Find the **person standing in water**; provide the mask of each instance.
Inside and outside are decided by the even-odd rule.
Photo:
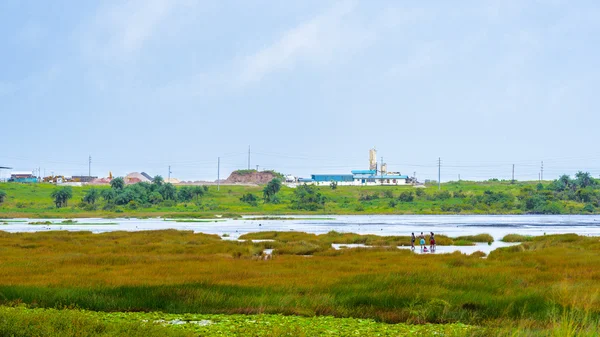
[[[422,251],[425,245],[425,237],[422,231],[420,237],[419,235],[420,241],[420,247]]]
[[[411,236],[411,250],[414,250],[415,248],[415,243],[416,239],[414,233],[414,231]]]
[[[433,251],[435,250],[436,245],[435,241],[434,234],[433,232],[430,232],[430,250]]]

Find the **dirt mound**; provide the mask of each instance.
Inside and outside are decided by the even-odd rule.
[[[259,172],[255,170],[239,170],[231,173],[231,175],[224,182],[228,184],[233,184],[237,183],[242,184],[266,184],[275,178],[278,178],[278,176],[275,172],[267,171]]]

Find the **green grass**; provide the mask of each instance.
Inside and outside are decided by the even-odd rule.
[[[489,234],[477,234],[479,235],[464,236],[460,236],[455,238],[455,240],[461,240],[473,242],[484,243],[489,243],[494,241],[493,237]]]
[[[284,336],[346,336],[350,335],[365,336],[429,336],[433,335],[450,336],[466,336],[478,328],[458,323],[437,325],[386,324],[367,319],[339,318],[325,316],[315,317],[272,315],[216,315],[188,314],[167,314],[159,312],[117,312],[111,313],[90,311],[75,309],[30,309],[22,307],[0,307],[0,335],[5,336],[156,336],[255,336],[259,337]]]
[[[67,309],[63,310],[49,309],[28,309],[24,307],[8,307],[0,306],[0,335],[16,337],[45,336],[51,337],[56,336],[70,336],[74,337],[95,336],[131,336],[148,337],[192,336],[192,333],[155,324],[145,323],[140,320],[115,319],[110,313],[97,313],[80,310]]]
[[[200,200],[170,205],[139,205],[135,209],[128,206],[118,206],[113,210],[103,210],[104,200],[97,201],[97,210],[86,210],[77,206],[85,194],[91,187],[73,187],[73,196],[67,207],[56,209],[49,194],[57,187],[51,184],[28,184],[4,183],[0,186],[7,194],[5,202],[0,205],[0,218],[68,218],[97,217],[110,218],[127,216],[132,217],[154,217],[211,219],[220,215],[224,217],[237,217],[241,215],[278,216],[282,218],[296,214],[312,214],[316,215],[343,214],[523,214],[525,203],[520,199],[523,188],[535,190],[537,182],[520,182],[513,184],[506,182],[470,182],[450,183],[442,184],[442,194],[435,188],[416,189],[410,186],[340,186],[334,190],[322,185],[319,190],[327,200],[324,208],[313,212],[293,209],[292,204],[294,189],[283,186],[278,195],[281,203],[273,204],[265,204],[261,202],[254,206],[241,202],[240,198],[247,193],[262,195],[262,186],[223,186],[219,192],[212,186]],[[553,200],[560,212],[571,214],[587,213],[584,209],[584,202]],[[477,201],[476,199],[483,196],[485,191],[510,195],[513,200],[509,202],[493,202]],[[404,192],[411,192],[416,196],[412,202],[404,202],[397,198]],[[364,195],[376,195],[377,198],[367,201],[358,201]],[[94,186],[101,191],[109,186]],[[442,195],[446,192],[450,193],[450,197]],[[418,190],[422,193],[421,197],[416,194]]]
[[[506,242],[525,242],[532,241],[534,237],[532,236],[516,234],[506,234],[501,240],[501,241]]]

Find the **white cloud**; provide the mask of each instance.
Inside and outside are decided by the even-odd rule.
[[[146,44],[158,31],[160,26],[169,16],[177,6],[188,3],[187,1],[167,0],[128,0],[109,7],[100,9],[91,25],[85,29],[81,37],[84,54],[91,59],[101,59],[107,61],[128,61],[134,59]]]
[[[356,2],[341,2],[326,12],[284,33],[277,41],[248,57],[243,63],[239,81],[243,84],[259,81],[271,73],[285,69],[293,68],[296,64],[302,60],[315,63],[330,63],[333,55],[341,51],[351,48],[365,38],[362,34],[361,30],[348,24],[346,20],[356,7]]]

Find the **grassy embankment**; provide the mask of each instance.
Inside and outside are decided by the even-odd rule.
[[[102,217],[150,217],[157,216],[180,217],[211,217],[217,214],[268,214],[272,215],[297,214],[516,214],[533,213],[562,214],[587,214],[598,211],[598,200],[600,200],[600,190],[594,190],[583,196],[589,202],[560,199],[565,195],[547,190],[551,184],[546,182],[544,190],[538,190],[537,182],[520,182],[513,184],[506,182],[463,182],[442,184],[442,191],[438,191],[436,186],[418,190],[409,186],[391,186],[359,187],[341,186],[334,190],[326,186],[318,188],[327,200],[323,209],[312,211],[293,208],[294,189],[283,187],[278,194],[279,204],[267,204],[260,202],[255,206],[239,201],[244,194],[251,193],[261,199],[263,187],[239,186],[222,186],[219,192],[212,186],[198,201],[182,202],[166,201],[155,205],[151,204],[118,205],[106,209],[106,202],[99,198],[92,210],[80,200],[91,187],[73,187],[73,196],[67,207],[55,208],[50,194],[57,187],[50,184],[39,184],[27,185],[11,183],[0,184],[0,189],[6,192],[5,202],[0,205],[0,218],[16,218],[20,217],[41,218]],[[107,186],[96,187],[101,190],[110,188]],[[577,199],[577,195],[571,195],[570,199]]]
[[[207,314],[272,314],[366,318],[389,323],[462,323],[493,329],[495,334],[545,334],[557,329],[579,336],[598,335],[600,304],[597,296],[600,290],[600,242],[598,238],[564,235],[537,237],[521,245],[497,250],[484,260],[476,254],[414,255],[409,251],[383,247],[387,244],[407,239],[331,233],[319,236],[301,233],[272,233],[268,235],[277,241],[260,243],[225,241],[216,236],[170,230],[149,232],[92,234],[87,232],[0,233],[0,302],[5,305],[24,303],[31,307],[52,307],[75,306],[84,309],[107,312],[157,311],[176,314],[190,313]],[[380,248],[335,251],[328,247],[331,241],[343,243],[365,242],[382,244]],[[256,258],[265,247],[276,249],[273,260],[264,261]]]

